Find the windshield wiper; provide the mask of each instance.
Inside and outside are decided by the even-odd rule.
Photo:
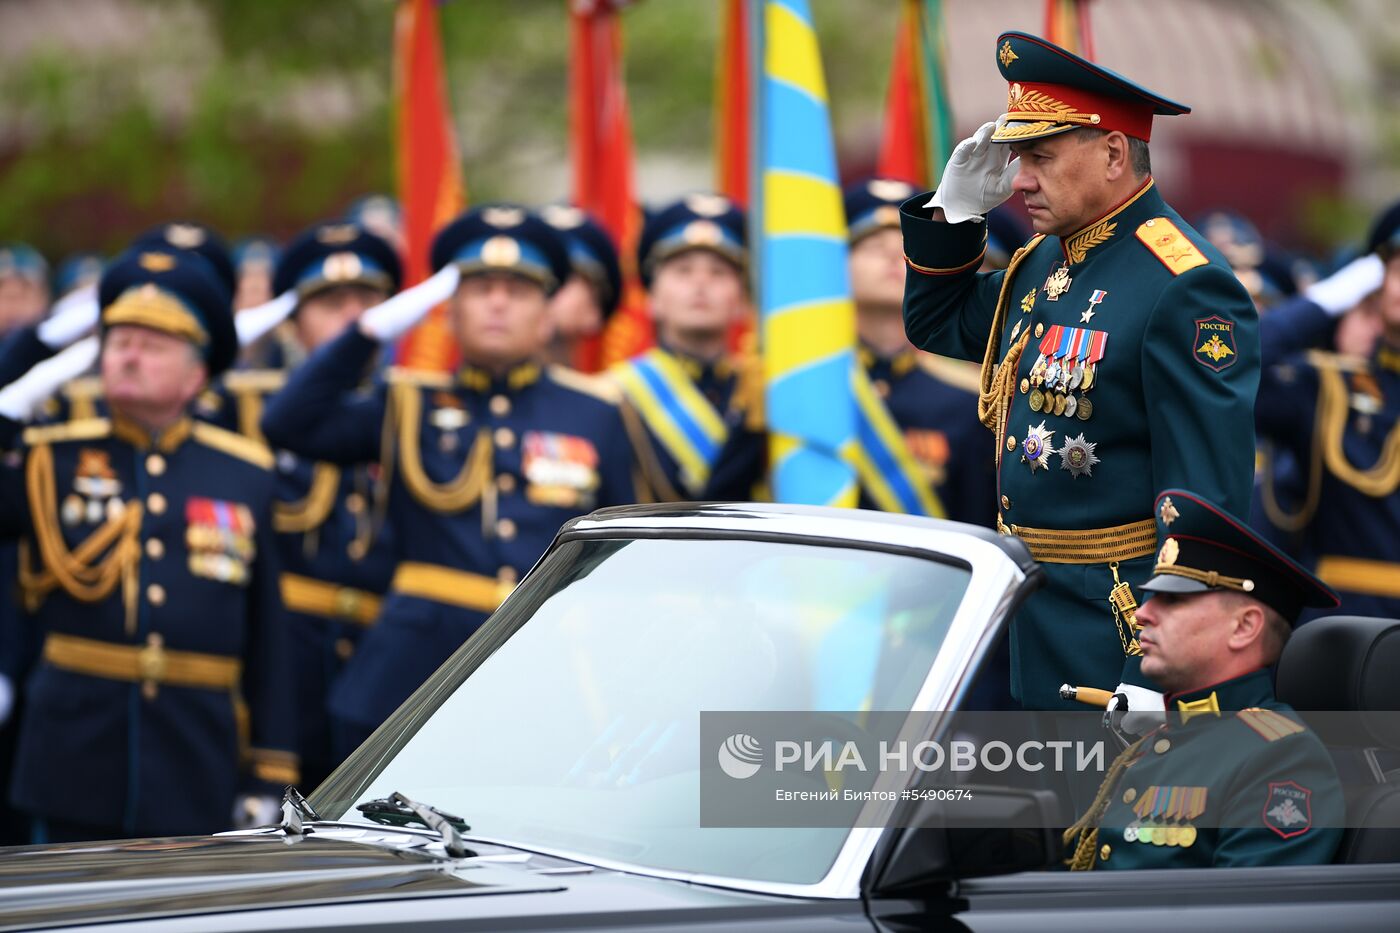
[[[466,847],[458,831],[469,831],[470,827],[461,818],[408,798],[396,791],[388,797],[361,803],[356,808],[368,819],[380,825],[395,826],[405,826],[416,823],[438,832],[447,854],[455,858],[470,857],[476,855]]]

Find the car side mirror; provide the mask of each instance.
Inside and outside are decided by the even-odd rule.
[[[972,794],[952,801],[920,801],[900,819],[904,826],[886,833],[876,857],[869,893],[873,896],[916,896],[927,888],[944,889],[949,881],[1052,868],[1062,861],[1064,848],[1054,827],[1059,824],[1059,805],[1053,791],[995,786],[970,786],[961,789]]]

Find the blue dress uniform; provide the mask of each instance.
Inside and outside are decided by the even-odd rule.
[[[1255,413],[1259,434],[1290,453],[1306,472],[1300,515],[1304,545],[1318,576],[1339,592],[1345,614],[1400,618],[1400,438],[1400,347],[1382,339],[1369,359],[1346,358],[1311,348],[1330,346],[1337,321],[1309,299],[1300,296],[1275,308],[1261,321],[1261,344],[1265,366]],[[1400,210],[1393,210],[1372,233],[1369,251],[1392,257],[1400,247]]]
[[[1258,381],[1257,315],[1249,298],[1222,257],[1166,205],[1150,178],[1122,204],[1069,237],[1036,236],[1018,251],[1005,272],[979,273],[986,225],[933,221],[924,195],[906,202],[901,211],[908,266],[904,311],[907,334],[915,345],[947,356],[983,360],[980,415],[996,438],[1000,530],[1022,537],[1047,571],[1047,586],[1031,598],[1012,623],[1012,690],[1026,708],[1068,708],[1057,692],[1062,682],[1110,688],[1122,680],[1140,681],[1129,613],[1111,610],[1110,593],[1126,608],[1120,583],[1134,588],[1146,578],[1154,545],[1151,503],[1156,489],[1184,484],[1241,513],[1248,509],[1253,463],[1253,403]],[[1153,114],[1186,110],[1035,37],[1007,32],[997,42],[1002,73],[1011,83],[1010,120],[991,140],[1018,141],[1075,128],[1063,116],[1108,129],[1119,117],[1142,139]]]
[[[643,431],[632,428],[642,466],[643,492],[656,502],[701,499],[728,440],[731,422],[741,417],[746,397],[762,387],[753,379],[755,361],[728,355],[715,360],[702,360],[660,343],[655,347],[614,367],[609,373],[645,426]],[[711,251],[735,266],[741,276],[747,262],[745,220],[741,208],[720,195],[696,193],[663,208],[648,218],[638,245],[639,270],[643,283],[649,287],[659,265],[681,254],[697,250]],[[751,498],[748,491],[736,498]]]
[[[340,761],[334,750],[328,705],[331,686],[354,651],[362,633],[377,618],[394,569],[388,529],[376,526],[372,516],[373,464],[341,465],[304,459],[286,450],[276,453],[277,490],[272,519],[282,562],[280,590],[286,608],[290,645],[295,667],[297,746],[305,786],[316,787]],[[274,271],[273,290],[279,294],[294,290],[300,302],[337,285],[364,285],[392,295],[400,283],[400,265],[392,247],[378,237],[350,224],[325,224],[313,227],[290,243]],[[259,424],[269,396],[284,388],[288,374],[280,370],[235,370],[225,375],[214,398],[205,400],[196,413],[265,445]]]
[[[0,475],[0,524],[7,535],[24,536],[20,586],[40,648],[38,662],[25,682],[25,704],[11,798],[41,826],[39,840],[211,832],[229,827],[236,792],[273,793],[298,779],[291,722],[291,679],[278,588],[278,562],[270,519],[273,491],[270,454],[235,434],[184,417],[155,438],[114,412],[113,416],[27,429],[17,456]],[[187,336],[202,349],[211,374],[226,368],[237,349],[227,292],[202,263],[184,254],[152,248],[131,251],[106,271],[100,289],[103,329],[125,323]],[[14,441],[22,426],[4,421],[5,441]]]
[[[1065,834],[1066,841],[1077,840],[1071,869],[1114,869],[1260,866],[1329,863],[1340,842],[1345,814],[1344,794],[1328,751],[1291,708],[1275,699],[1270,671],[1259,669],[1165,698],[1166,722],[1127,748],[1113,765],[1087,815]],[[1151,592],[1194,594],[1223,589],[1246,593],[1293,623],[1305,607],[1336,607],[1336,594],[1232,515],[1187,490],[1164,490],[1157,502],[1162,541],[1152,579],[1143,588]],[[1159,642],[1169,636],[1165,628],[1156,637]]]
[[[358,392],[359,377],[379,347],[356,327],[315,352],[269,403],[261,426],[270,443],[308,458],[340,464],[381,463],[381,505],[392,536],[396,571],[377,623],[368,631],[332,691],[331,706],[348,752],[383,720],[478,627],[543,552],[564,520],[598,507],[634,502],[631,454],[614,391],[600,380],[526,360],[497,376],[471,365],[441,376],[393,371],[369,392]],[[519,207],[490,207],[469,213],[440,232],[432,247],[435,268],[456,263],[464,275],[503,270],[531,278],[550,291],[568,275],[568,258],[556,231]]]

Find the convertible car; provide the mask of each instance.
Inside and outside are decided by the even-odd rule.
[[[1007,619],[1039,582],[1040,571],[1019,541],[958,524],[851,510],[716,504],[611,508],[571,521],[500,610],[320,787],[306,797],[289,788],[280,825],[220,835],[17,848],[0,852],[0,928],[174,931],[607,929],[934,930],[1395,930],[1400,919],[1400,843],[1391,829],[1350,829],[1337,865],[1289,868],[1066,873],[1047,791],[1006,786],[977,788],[979,827],[953,826],[940,799],[908,802],[898,823],[784,827],[705,825],[701,817],[702,777],[714,758],[699,754],[702,711],[954,710],[964,701]],[[1301,628],[1279,668],[1280,693],[1303,709],[1399,709],[1400,622],[1331,618]],[[1399,826],[1400,795],[1377,765],[1373,788],[1353,802],[1352,826]],[[1372,747],[1396,742],[1388,715],[1365,719],[1357,750],[1375,764]]]

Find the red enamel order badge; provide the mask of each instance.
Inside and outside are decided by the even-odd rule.
[[[1193,355],[1196,361],[1210,369],[1219,372],[1233,365],[1238,357],[1234,334],[1234,323],[1218,316],[1213,316],[1206,319],[1195,320],[1196,331],[1193,343]]]
[[[1310,804],[1311,790],[1292,781],[1269,782],[1269,793],[1263,806],[1262,815],[1263,823],[1285,840],[1304,834],[1311,826],[1312,813]]]

